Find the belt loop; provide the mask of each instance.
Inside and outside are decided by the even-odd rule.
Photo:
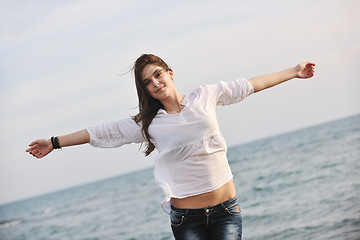
[[[184,213],[184,217],[188,216],[189,209],[185,209]]]
[[[228,209],[227,208],[222,201],[221,205],[224,209]]]

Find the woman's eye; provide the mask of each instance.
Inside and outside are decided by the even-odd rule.
[[[158,74],[157,72],[156,77],[160,77],[161,76],[161,72],[159,73]]]
[[[151,81],[144,81],[144,85],[147,86],[150,82]]]

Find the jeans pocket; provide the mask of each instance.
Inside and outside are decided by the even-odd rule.
[[[174,226],[180,226],[184,221],[184,215],[181,215],[175,212],[171,211],[170,215],[171,225]]]
[[[242,214],[241,210],[238,203],[236,204],[235,204],[231,206],[225,208],[225,209],[229,214],[238,216]]]

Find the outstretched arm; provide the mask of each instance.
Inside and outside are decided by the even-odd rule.
[[[64,147],[83,144],[88,143],[90,140],[90,136],[87,130],[86,129],[66,135],[60,136],[58,137],[59,141],[60,147]],[[41,158],[45,156],[50,153],[53,149],[52,142],[51,144],[51,139],[38,139],[29,144],[29,148],[25,151],[28,152],[32,155],[37,158]]]
[[[301,78],[303,79],[312,77],[314,73],[314,68],[315,64],[310,62],[303,62],[292,68],[291,68],[278,72],[264,75],[251,78],[249,81],[254,87],[254,92],[258,92],[265,89],[269,88],[284,82],[294,78]]]

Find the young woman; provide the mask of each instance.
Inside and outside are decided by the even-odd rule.
[[[162,59],[150,54],[144,54],[137,59],[133,67],[139,103],[139,113],[133,117],[92,127],[73,133],[49,139],[40,139],[31,143],[26,151],[38,158],[42,158],[57,148],[88,143],[96,147],[118,147],[124,144],[133,143],[146,143],[145,155],[149,155],[155,148],[159,151],[155,161],[154,175],[156,183],[163,189],[165,196],[162,206],[165,212],[170,214],[172,231],[176,239],[241,239],[242,229],[242,219],[230,168],[226,156],[227,147],[224,139],[220,132],[216,117],[216,106],[237,103],[244,99],[251,94],[276,85],[294,78],[309,78],[313,76],[315,63],[304,62],[294,67],[279,72],[252,78],[248,80],[240,79],[229,83],[221,82],[217,84],[201,86],[188,95],[183,95],[177,91],[173,81],[174,73]]]

